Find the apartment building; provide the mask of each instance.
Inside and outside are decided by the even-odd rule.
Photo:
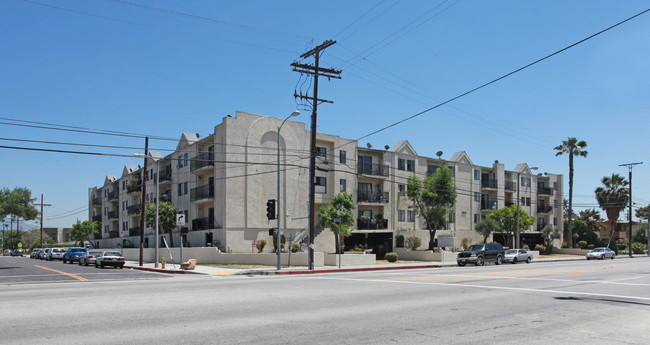
[[[173,231],[173,236],[161,234],[170,245],[217,246],[223,252],[250,252],[253,242],[263,239],[272,242],[267,230],[277,226],[277,221],[266,218],[266,201],[277,198],[277,130],[284,119],[242,112],[237,112],[235,117],[227,116],[206,136],[183,133],[174,152],[163,156],[155,163],[150,159],[146,169],[126,164],[120,176],[106,175],[103,185],[89,188],[89,218],[101,223],[101,233],[93,239],[102,247],[140,246],[142,183],[146,184],[145,202],[152,203],[158,198],[170,201],[188,222]],[[465,152],[456,152],[449,160],[419,156],[407,141],[398,142],[391,148],[378,149],[358,147],[356,141],[317,132],[316,146],[315,207],[327,206],[335,193],[344,192],[354,194],[357,204],[357,230],[346,242],[346,246],[367,245],[380,254],[394,249],[396,234],[421,236],[425,247],[429,236],[405,195],[407,178],[414,174],[422,179],[444,163],[452,169],[458,192],[457,204],[445,227],[436,233],[454,237],[454,246],[459,246],[464,238],[476,243],[481,238],[473,229],[475,223],[484,218],[489,211],[516,203],[518,188],[522,210],[537,217],[537,223],[529,229],[522,229],[522,241],[533,244],[539,237],[538,229],[548,223],[562,229],[562,175],[534,174],[526,164],[519,164],[510,172],[496,160],[490,168],[474,165]],[[295,242],[307,241],[308,227],[309,156],[310,134],[303,122],[287,121],[282,128],[280,139],[280,197],[279,204],[283,233]],[[334,252],[334,238],[331,232],[317,227],[315,241],[317,251]],[[155,237],[153,227],[145,226],[145,246],[153,245]],[[156,193],[156,178],[159,174],[158,189]],[[493,240],[502,240],[497,233]]]

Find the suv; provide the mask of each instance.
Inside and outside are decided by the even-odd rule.
[[[40,252],[39,257],[39,259],[43,260],[47,260],[47,258],[49,255],[51,251],[51,248],[45,248]]]
[[[69,247],[63,255],[62,262],[65,263],[69,261],[71,264],[75,262],[73,261],[78,261],[80,256],[86,252],[87,252],[87,249],[83,247]]]
[[[495,243],[488,243],[486,244],[476,244],[472,245],[465,251],[458,254],[457,259],[457,264],[460,266],[464,266],[468,263],[473,263],[478,266],[482,266],[486,262],[495,262],[496,266],[502,264],[504,259],[504,250],[501,244]]]
[[[63,258],[63,256],[66,251],[66,249],[64,248],[51,248],[51,249],[47,256],[46,255],[46,260],[50,261],[53,260],[62,260]]]

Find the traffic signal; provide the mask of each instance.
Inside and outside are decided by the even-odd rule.
[[[276,230],[275,228],[271,228],[270,230],[269,228],[269,236],[274,236],[276,234]]]
[[[269,199],[266,204],[267,208],[266,209],[267,212],[266,215],[269,221],[270,220],[276,219],[276,200],[274,199]]]

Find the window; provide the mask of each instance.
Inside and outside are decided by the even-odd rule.
[[[403,196],[405,196],[406,190],[406,184],[398,184],[398,195]]]
[[[521,186],[524,187],[530,187],[531,185],[531,178],[527,177],[521,177]]]
[[[122,231],[124,231],[128,230],[128,222],[122,222]]]
[[[340,192],[346,192],[346,180],[344,179],[340,179]]]
[[[474,223],[476,223],[480,222],[481,219],[480,214],[474,214]]]
[[[427,176],[429,176],[435,173],[435,172],[438,167],[434,165],[427,165]]]
[[[530,206],[531,202],[531,199],[526,197],[521,197],[521,202],[522,206]]]
[[[104,189],[104,196],[107,197],[108,197],[108,193],[109,195],[108,190],[109,189]]]
[[[408,210],[407,213],[407,221],[410,222],[414,222],[414,211],[410,210]]]
[[[340,152],[340,162],[341,164],[345,164],[346,162],[346,151],[342,150]]]
[[[403,159],[399,158],[398,161],[398,170],[402,170],[403,171],[405,170],[405,166],[406,162],[405,159]]]
[[[316,156],[319,156],[326,157],[327,153],[327,152],[326,148],[322,147],[316,147]]]
[[[405,211],[403,210],[398,210],[398,222],[404,222],[405,220]]]
[[[178,186],[178,196],[185,195],[188,193],[188,182],[183,182],[185,183],[179,183]]]
[[[180,155],[178,157],[178,167],[180,168],[184,166],[183,163],[182,157],[184,156]]]
[[[123,211],[127,209],[127,201],[123,201],[122,204],[122,209]]]
[[[480,180],[481,178],[481,171],[479,170],[474,170],[474,179],[476,180]]]
[[[326,193],[326,189],[327,185],[326,181],[326,177],[317,177],[319,176],[315,177],[315,192],[318,193]]]
[[[108,207],[105,207],[104,210],[104,215],[106,216],[108,213]]]
[[[127,187],[127,182],[128,181],[124,180],[122,182],[122,188],[124,191]]]
[[[455,223],[455,212],[453,211],[451,211],[448,218],[448,222],[451,223]]]
[[[556,226],[557,226],[558,220],[557,218],[553,218],[553,225]]]
[[[558,208],[558,201],[556,200],[552,201],[554,202],[554,208]]]
[[[480,202],[481,198],[481,194],[479,192],[475,192],[474,195],[474,201],[476,202]]]
[[[453,177],[455,177],[455,167],[449,167],[449,168],[451,171]]]
[[[407,167],[406,165],[407,171],[414,172],[415,170],[415,161],[413,160],[407,160]]]

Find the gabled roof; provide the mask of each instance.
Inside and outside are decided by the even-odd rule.
[[[122,174],[122,178],[123,178],[130,175],[134,172],[136,171],[136,169],[134,165],[127,165],[129,164],[125,165]]]
[[[527,164],[528,163],[520,163],[515,167],[514,172],[515,172],[527,175],[532,175],[532,173]]]
[[[388,151],[392,152],[410,155],[417,156],[417,154],[413,148],[407,140],[403,140],[398,142]]]
[[[116,177],[113,175],[106,175],[105,182],[104,180],[104,185],[110,184],[116,181]]]
[[[193,144],[197,142],[198,141],[198,137],[194,134],[188,133],[182,133],[181,139],[179,141],[176,150],[179,151],[183,149],[185,147]]]
[[[450,162],[454,162],[458,163],[465,164],[473,165],[472,161],[469,158],[465,151],[461,151],[454,153],[450,159],[449,160]]]

